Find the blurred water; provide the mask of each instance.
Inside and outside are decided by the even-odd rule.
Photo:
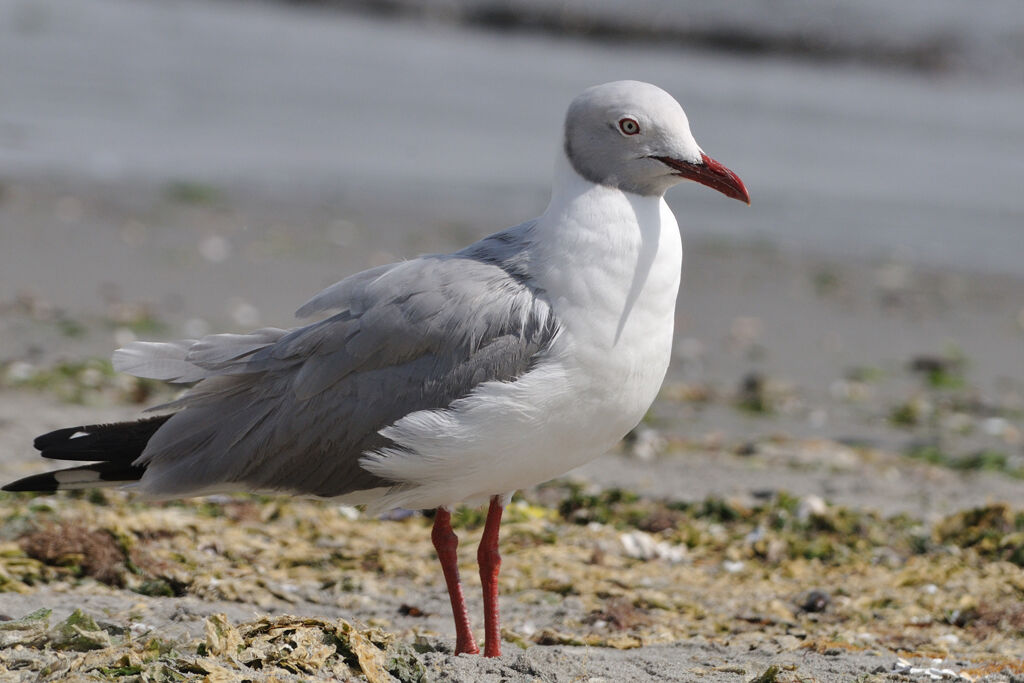
[[[751,55],[785,54],[802,59],[846,61],[935,72],[957,72],[1022,81],[1024,77],[1024,6],[1017,0],[857,0],[776,0],[754,3],[743,0],[564,0],[304,0],[308,3],[504,30],[525,30],[619,42],[687,44]]]
[[[1014,79],[947,77],[845,64],[731,56],[667,46],[622,45],[379,19],[265,4],[127,1],[0,0],[0,173],[8,180],[24,176],[88,178],[110,183],[185,179],[291,195],[308,192],[403,209],[407,215],[477,221],[486,232],[530,216],[544,205],[564,107],[575,93],[592,84],[625,77],[655,82],[681,99],[704,150],[742,175],[755,203],[750,210],[696,186],[674,191],[670,197],[686,235],[764,241],[831,254],[889,255],[926,262],[1024,275],[1024,86]]]

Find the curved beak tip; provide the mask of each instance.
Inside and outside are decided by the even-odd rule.
[[[727,196],[743,202],[749,206],[751,202],[749,193],[741,179],[732,171],[719,162],[702,153],[703,165],[697,167],[705,169],[700,172],[693,179],[721,192]]]
[[[742,193],[742,197],[736,197],[745,203],[749,207],[752,203],[749,194],[744,186],[741,184]]]
[[[700,162],[689,162],[665,156],[654,157],[674,170],[677,176],[702,184],[716,190],[729,197],[744,202],[747,206],[751,204],[750,196],[742,180],[733,172],[717,161],[702,153]]]

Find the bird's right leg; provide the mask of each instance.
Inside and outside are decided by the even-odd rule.
[[[450,513],[445,507],[439,507],[436,512],[431,537],[441,565],[450,598],[456,629],[456,655],[463,653],[478,654],[479,650],[471,631],[469,618],[460,581],[457,556],[458,538],[451,528]]]

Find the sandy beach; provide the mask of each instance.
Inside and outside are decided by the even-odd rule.
[[[109,0],[65,15],[44,2],[35,15],[16,2],[0,3],[0,16],[17,17],[15,39],[0,42],[0,88],[22,96],[0,102],[0,480],[43,471],[31,439],[54,428],[134,418],[174,390],[112,373],[110,351],[133,339],[172,339],[294,323],[293,310],[324,286],[369,266],[458,247],[543,210],[559,113],[578,86],[631,73],[693,96],[695,126],[752,189],[750,209],[683,187],[670,197],[683,231],[685,255],[672,363],[661,394],[642,424],[614,451],[550,484],[520,493],[506,514],[501,582],[505,657],[452,657],[453,627],[425,516],[415,511],[376,519],[330,503],[252,496],[147,504],[124,493],[0,497],[0,666],[4,680],[801,681],[1021,681],[1024,673],[1024,275],[1020,267],[1021,88],[1001,81],[840,61],[823,65],[654,47],[563,41],[529,32],[497,37],[479,28],[287,9],[274,5],[184,3],[177,9]],[[471,615],[482,614],[473,549],[481,531],[480,510],[456,514]],[[167,24],[201,59],[165,58],[171,33],[131,47],[139,59],[126,65],[119,40]],[[974,151],[987,175],[949,173],[931,136]],[[463,89],[450,107],[429,73],[452,75]],[[860,143],[871,135],[884,142],[889,165]],[[280,39],[262,50],[249,49],[272,25]],[[76,61],[63,47],[79,44],[92,58]]]

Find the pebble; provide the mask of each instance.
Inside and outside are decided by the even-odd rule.
[[[649,534],[642,531],[634,531],[620,535],[620,540],[627,556],[636,559],[646,560],[661,559],[673,564],[686,560],[687,551],[685,546],[671,544],[664,541],[659,541]]]
[[[722,566],[725,571],[729,573],[737,573],[743,570],[745,566],[744,562],[738,561],[727,560],[722,562]]]
[[[968,681],[972,680],[969,676],[963,675],[949,668],[937,668],[943,661],[940,659],[933,659],[931,667],[923,667],[915,666],[906,660],[899,658],[894,666],[893,673],[907,674],[913,676],[925,676],[930,680],[941,680],[945,679],[962,680]]]
[[[358,508],[347,505],[339,505],[336,509],[339,514],[343,517],[350,520],[355,520],[359,518],[361,514]]]
[[[827,511],[827,505],[821,497],[812,494],[804,497],[800,501],[797,508],[797,518],[801,521],[806,521],[813,516],[823,516]]]
[[[827,592],[820,590],[812,590],[806,594],[799,607],[806,612],[824,612],[831,603],[831,597]]]
[[[646,427],[639,427],[634,432],[635,438],[631,448],[631,455],[639,460],[646,462],[654,460],[657,456],[665,447],[667,442],[660,434],[657,430]]]

